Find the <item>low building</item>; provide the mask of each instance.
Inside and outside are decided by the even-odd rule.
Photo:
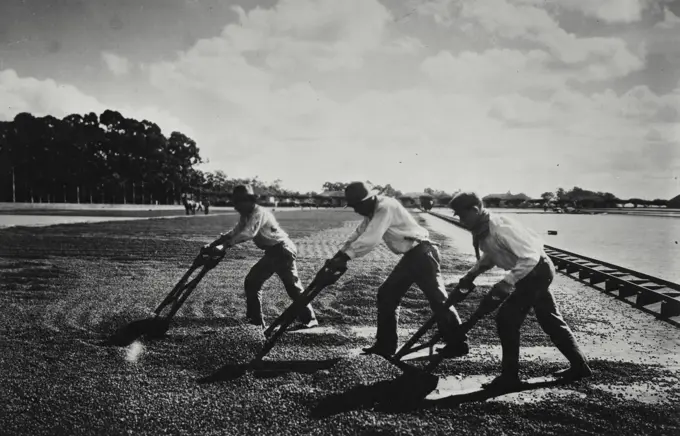
[[[517,207],[523,203],[532,199],[524,193],[517,194],[513,194],[509,191],[505,194],[490,194],[483,197],[482,199],[486,207]]]
[[[325,191],[312,197],[317,205],[321,207],[342,207],[346,206],[346,203],[344,191]]]
[[[421,207],[429,210],[432,206],[434,197],[432,195],[422,192],[411,192],[403,194],[397,198],[404,206],[408,208],[412,208]]]

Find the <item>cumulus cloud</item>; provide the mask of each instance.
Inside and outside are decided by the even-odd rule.
[[[645,0],[567,0],[569,1],[558,2],[560,6],[566,9],[577,10],[588,16],[602,20],[608,23],[630,23],[640,21],[642,17],[642,12],[648,7],[650,2]]]
[[[498,119],[513,123],[528,123],[536,120],[540,125],[571,130],[573,134],[585,135],[591,127],[594,132],[604,132],[608,135],[623,134],[629,127],[636,131],[631,134],[637,135],[639,127],[647,128],[651,125],[662,126],[673,126],[680,122],[680,87],[674,94],[658,95],[643,85],[634,87],[625,92],[618,94],[609,89],[601,92],[586,95],[567,88],[556,91],[545,100],[530,99],[519,94],[505,95],[493,100],[491,114]],[[639,139],[645,138],[646,131]]]
[[[550,52],[554,59],[569,68],[579,69],[584,72],[586,77],[592,80],[599,80],[624,76],[643,67],[644,60],[629,50],[625,42],[621,39],[609,37],[579,37],[564,30],[547,10],[530,4],[518,4],[505,0],[476,0],[462,3],[461,16],[472,21],[490,33],[509,39],[523,39],[543,46]]]
[[[71,85],[59,84],[50,79],[40,80],[30,77],[20,77],[13,69],[0,71],[0,99],[3,103],[0,107],[0,116],[4,119],[11,119],[19,112],[30,112],[41,117],[50,114],[56,116],[63,116],[73,113],[81,113],[93,111],[97,112],[106,108],[97,99],[83,93]]]
[[[124,57],[119,56],[113,53],[107,52],[102,52],[100,57],[111,73],[112,73],[116,76],[123,76],[127,74],[130,70],[130,62]]]
[[[451,25],[453,22],[452,10],[454,3],[450,0],[432,0],[428,1],[412,0],[409,3],[414,11],[416,11],[419,15],[431,17],[437,24],[446,25]]]
[[[622,195],[651,195],[658,197],[673,195],[668,184],[664,184],[680,171],[680,119],[678,110],[680,87],[675,93],[661,96],[657,95],[644,86],[639,86],[619,95],[610,90],[590,95],[584,95],[567,89],[558,91],[545,101],[531,100],[519,95],[507,96],[497,99],[490,113],[511,128],[530,126],[538,130],[548,129],[552,143],[544,145],[550,150],[559,150],[558,143],[567,148],[555,153],[554,157],[560,159],[561,167],[579,175],[579,183],[599,185]],[[635,185],[635,179],[655,177],[654,194],[643,194]],[[607,181],[613,174],[616,181]],[[558,136],[562,136],[566,141],[559,140]]]
[[[416,54],[422,51],[425,47],[423,43],[417,38],[409,36],[405,36],[395,39],[387,44],[383,49],[385,52],[395,54]]]
[[[550,102],[538,101],[531,99],[519,94],[512,94],[496,97],[492,102],[489,111],[489,115],[494,118],[501,120],[512,126],[544,126],[549,122],[553,120],[552,109]]]
[[[380,47],[384,37],[386,25],[392,17],[390,13],[380,2],[373,0],[348,0],[339,2],[332,0],[282,0],[271,9],[256,8],[246,13],[240,6],[233,9],[239,14],[239,23],[226,26],[219,42],[234,48],[237,52],[264,52],[266,65],[278,69],[298,67],[312,68],[323,71],[361,68],[365,54]]]
[[[528,42],[549,53],[551,57],[550,61],[554,66],[571,71],[575,80],[583,81],[604,80],[625,76],[644,67],[644,52],[633,52],[623,39],[612,37],[582,37],[564,30],[543,1],[527,0],[465,0],[461,1],[445,0],[417,4],[416,9],[420,14],[431,17],[439,23],[462,29],[466,29],[468,33],[478,29],[490,35],[492,43],[497,37]],[[624,11],[626,17],[636,15],[626,11],[640,10],[644,7],[636,0],[623,0],[629,9],[618,8],[619,0],[582,1],[578,0],[574,2],[560,2],[559,6],[569,7],[607,16]],[[622,16],[611,15],[612,20],[623,19]]]
[[[192,129],[179,119],[161,109],[151,106],[132,107],[128,106],[108,105],[83,92],[76,87],[68,84],[60,83],[50,79],[42,80],[31,77],[21,77],[13,70],[9,69],[0,71],[0,99],[3,103],[0,107],[0,120],[12,120],[17,113],[28,112],[36,116],[43,116],[50,115],[60,118],[76,113],[81,114],[93,112],[99,114],[108,109],[120,111],[124,116],[139,119],[147,119],[156,123],[167,134],[174,130],[178,130],[190,136],[194,133]]]
[[[555,10],[563,9],[580,12],[585,15],[609,23],[633,23],[641,20],[643,12],[648,9],[654,9],[658,7],[655,0],[547,0],[507,0],[492,3],[487,1],[480,2],[474,0],[432,0],[424,2],[419,0],[412,0],[413,8],[422,15],[432,17],[438,24],[452,25],[465,8],[471,6],[485,10],[500,6],[504,11],[520,11],[530,14],[520,20],[528,22],[534,19],[540,19],[541,15],[538,11],[548,8]],[[516,15],[513,20],[519,20]]]
[[[577,66],[555,66],[555,57],[547,50],[535,49],[526,51],[504,48],[494,48],[479,52],[464,51],[455,55],[448,51],[442,51],[435,55],[425,58],[419,68],[434,86],[463,93],[474,93],[482,95],[494,95],[532,90],[554,90],[562,88],[571,83],[585,83],[603,81],[625,75],[627,58],[622,58],[618,63],[613,59],[607,62],[584,62]]]
[[[676,16],[668,7],[664,7],[664,19],[654,26],[660,29],[668,30],[678,28],[680,28],[680,17]]]
[[[547,66],[551,59],[550,55],[542,50],[521,51],[510,49],[490,49],[482,52],[465,51],[455,55],[448,51],[442,51],[423,60],[420,69],[428,78],[434,86],[462,93],[470,93],[488,95],[496,95],[500,93],[522,91],[530,88],[537,89],[553,89],[563,86],[568,77],[558,74],[552,74],[548,71]]]

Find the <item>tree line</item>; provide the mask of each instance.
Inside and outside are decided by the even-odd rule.
[[[172,203],[178,200],[182,192],[194,182],[196,172],[193,167],[202,161],[195,141],[180,132],[172,132],[169,137],[164,136],[156,124],[146,120],[140,121],[122,116],[119,112],[107,110],[100,114],[72,114],[60,119],[52,116],[36,117],[28,113],[17,114],[12,121],[0,122],[0,201],[25,202]]]
[[[547,203],[552,203],[560,205],[572,205],[576,207],[602,207],[606,208],[617,207],[620,205],[631,204],[635,207],[642,206],[653,206],[662,207],[667,205],[668,200],[660,199],[646,200],[648,199],[634,198],[622,199],[613,194],[608,192],[594,191],[583,189],[579,187],[573,187],[572,189],[566,190],[562,188],[558,188],[555,192],[545,192],[540,197]]]

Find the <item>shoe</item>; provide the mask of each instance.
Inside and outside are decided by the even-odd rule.
[[[461,342],[454,344],[448,344],[444,347],[437,350],[438,355],[444,358],[452,358],[463,357],[469,353],[469,346],[467,342]]]
[[[590,377],[592,375],[592,371],[588,365],[585,363],[578,366],[572,366],[568,368],[557,371],[552,374],[559,379],[568,380],[578,380],[584,378]]]
[[[264,331],[267,327],[262,319],[259,320],[248,317],[245,317],[242,321],[246,324],[261,327]]]
[[[516,376],[508,376],[502,375],[495,378],[491,381],[487,383],[483,383],[482,386],[483,389],[491,391],[509,391],[517,389],[523,385],[522,381]]]
[[[298,322],[292,326],[291,330],[302,330],[314,328],[319,326],[319,322],[316,318],[311,320],[306,323],[302,322]]]
[[[391,350],[377,344],[375,344],[372,346],[363,348],[363,354],[367,355],[374,354],[386,357],[391,357],[396,352],[396,348]]]

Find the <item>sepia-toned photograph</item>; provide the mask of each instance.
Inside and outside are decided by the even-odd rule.
[[[0,0],[0,435],[272,435],[490,435],[680,435],[680,0]]]

